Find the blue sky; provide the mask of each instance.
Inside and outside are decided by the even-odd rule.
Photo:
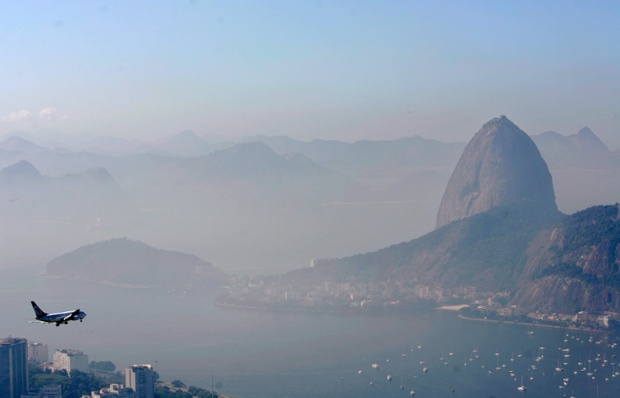
[[[218,134],[229,139],[254,134],[287,135],[300,139],[326,138],[350,141],[361,139],[391,139],[415,134],[444,141],[467,141],[489,119],[504,114],[530,135],[552,130],[568,136],[587,125],[614,150],[620,145],[620,2],[586,1],[252,1],[14,1],[0,2],[0,49],[1,53],[0,134],[53,128],[70,134],[108,135],[142,139],[159,139],[190,129],[199,135]]]

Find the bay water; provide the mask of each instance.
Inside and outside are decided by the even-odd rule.
[[[292,397],[406,397],[413,392],[419,397],[620,397],[620,368],[617,364],[617,336],[599,332],[575,331],[461,319],[452,311],[428,310],[412,314],[378,316],[301,313],[277,313],[216,307],[213,303],[216,292],[205,291],[200,297],[182,297],[144,289],[126,289],[71,280],[45,278],[36,270],[3,270],[0,280],[0,337],[13,336],[47,344],[52,357],[54,349],[79,349],[96,361],[111,360],[120,370],[132,364],[151,363],[164,381],[180,380],[187,384],[210,389],[213,381],[217,391],[238,398]],[[58,326],[28,322],[35,318],[29,300],[34,300],[47,312],[81,309],[88,314],[84,321]],[[527,391],[517,390],[522,383]]]

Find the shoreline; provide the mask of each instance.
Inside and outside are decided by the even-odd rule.
[[[554,325],[550,324],[532,323],[514,321],[504,320],[498,320],[479,318],[474,318],[465,316],[461,314],[457,314],[460,319],[485,322],[507,324],[515,325],[532,327],[557,329],[566,330],[587,332],[608,333],[613,333],[609,330],[606,330],[587,328],[568,326]]]

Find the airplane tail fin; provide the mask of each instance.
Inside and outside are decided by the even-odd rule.
[[[33,301],[31,301],[31,303],[36,315],[36,318],[39,318],[44,316],[48,314],[43,311],[42,311],[40,307]]]

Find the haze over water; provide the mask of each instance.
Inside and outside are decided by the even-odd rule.
[[[401,316],[345,316],[329,314],[274,313],[216,308],[213,304],[213,293],[201,298],[178,297],[142,290],[129,290],[65,280],[49,279],[11,270],[5,271],[0,283],[0,308],[5,320],[0,328],[0,336],[13,335],[48,344],[51,356],[55,349],[71,348],[85,351],[91,361],[112,360],[120,370],[133,363],[152,363],[163,380],[182,380],[187,384],[210,388],[212,371],[219,391],[239,398],[284,397],[407,397],[413,388],[417,396],[450,397],[502,397],[521,396],[517,389],[523,375],[529,397],[595,396],[614,397],[620,395],[620,377],[614,374],[619,369],[615,364],[618,347],[612,345],[618,338],[601,333],[590,333],[463,320],[448,311],[427,311]],[[47,311],[66,310],[78,306],[89,314],[83,323],[75,322],[58,327],[27,322],[33,317],[29,302],[33,298]],[[565,369],[561,372],[554,370],[559,364]]]

